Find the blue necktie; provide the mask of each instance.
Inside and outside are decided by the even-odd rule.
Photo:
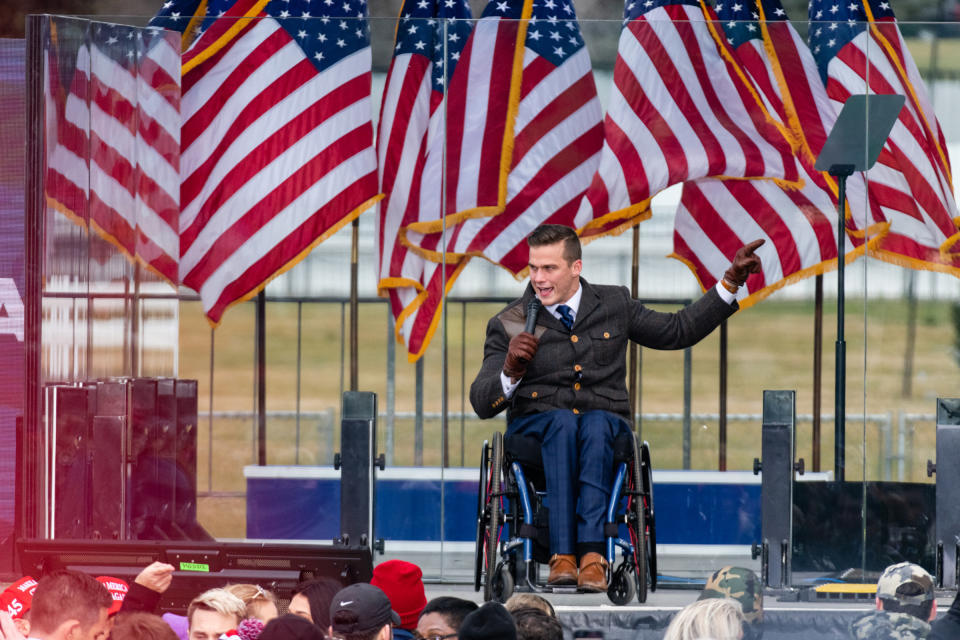
[[[572,329],[574,319],[572,310],[569,306],[561,304],[556,309],[560,316],[560,321],[565,325],[568,330]]]

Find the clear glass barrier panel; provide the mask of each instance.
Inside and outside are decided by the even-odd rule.
[[[751,473],[761,453],[764,389],[796,390],[795,458],[803,458],[807,477],[795,485],[793,530],[795,582],[847,569],[874,571],[902,557],[934,569],[933,484],[926,461],[936,459],[935,398],[953,396],[958,380],[957,272],[949,248],[954,214],[946,160],[957,147],[960,131],[948,111],[960,87],[953,48],[956,34],[941,24],[901,23],[902,43],[917,65],[902,61],[908,105],[934,107],[915,123],[932,146],[920,156],[930,169],[922,176],[891,176],[893,159],[881,154],[880,167],[849,183],[848,260],[845,272],[846,412],[843,481],[838,477],[834,426],[835,342],[837,335],[836,210],[824,207],[807,216],[815,232],[785,225],[772,232],[756,216],[757,237],[765,237],[764,261],[777,262],[786,283],[751,299],[727,322],[725,344],[717,330],[687,351],[640,350],[635,428],[652,452],[662,575],[701,580],[708,569],[732,563],[760,569],[749,547],[761,539],[760,477]],[[265,441],[259,441],[256,301],[247,299],[226,310],[214,331],[194,290],[170,285],[159,273],[164,263],[128,260],[143,248],[96,217],[108,204],[95,199],[105,175],[133,212],[137,212],[138,169],[98,155],[95,134],[71,149],[70,118],[84,112],[92,125],[108,103],[83,73],[84,66],[125,59],[129,40],[146,37],[145,18],[89,21],[51,18],[46,141],[48,162],[43,304],[42,384],[76,383],[118,376],[197,379],[196,472],[200,525],[217,538],[331,539],[339,535],[339,475],[333,459],[341,449],[341,399],[351,380],[351,261],[354,228],[347,223],[304,256],[296,255],[265,289]],[[357,216],[357,389],[377,394],[376,453],[384,452],[386,471],[379,473],[376,536],[386,538],[386,556],[418,560],[431,578],[472,581],[477,491],[482,444],[507,426],[503,415],[480,421],[467,395],[482,360],[486,321],[523,292],[527,281],[479,256],[472,258],[452,284],[442,279],[437,291],[447,291],[423,355],[414,363],[396,336],[389,298],[378,296],[378,207]],[[674,311],[702,295],[698,277],[737,248],[713,247],[700,272],[676,242],[688,236],[674,228],[682,187],[673,186],[653,198],[648,218],[584,243],[583,276],[592,283],[629,285],[636,269],[637,297],[658,311]],[[365,21],[343,17],[344,32],[356,33],[367,21],[372,58],[370,120],[376,136],[397,29],[447,35],[448,55],[465,23],[374,16]],[[621,13],[577,7],[600,107],[611,109]],[[890,193],[872,183],[892,180],[921,200],[925,210],[904,215],[882,199]],[[862,37],[871,72],[892,83],[887,39]],[[572,27],[562,20],[523,25],[559,42]],[[297,17],[289,36],[324,33],[321,16]],[[790,16],[801,43],[828,25]],[[812,241],[820,244],[824,257],[787,272]],[[56,173],[56,151],[72,151],[75,175]],[[276,505],[285,501],[301,512],[278,518]],[[768,98],[760,111],[775,120],[783,116]],[[142,139],[133,134],[126,158],[136,158]],[[896,242],[896,233],[926,245],[912,249]],[[846,96],[835,86],[829,96],[836,109]],[[865,92],[862,80],[845,87],[849,96]],[[824,528],[824,499],[837,518]],[[822,363],[817,373],[813,356],[819,335]],[[778,129],[788,137],[793,124],[785,115]],[[250,471],[262,459],[277,472]],[[148,59],[134,47],[130,65]],[[711,22],[714,38],[730,24]],[[136,108],[124,124],[137,131]],[[739,48],[714,44],[730,55]]]

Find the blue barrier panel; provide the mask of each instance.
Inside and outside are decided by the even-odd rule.
[[[748,545],[760,539],[760,478],[747,472],[654,471],[655,512],[659,544],[703,544]],[[375,536],[390,540],[469,542],[474,540],[479,470],[459,468],[443,470],[444,535],[441,539],[441,470],[437,468],[408,468],[387,469],[377,475]],[[339,535],[339,473],[329,467],[251,467],[244,468],[247,481],[247,537],[265,539],[329,540]]]

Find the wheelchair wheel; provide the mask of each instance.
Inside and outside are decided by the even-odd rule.
[[[497,571],[497,559],[500,528],[502,523],[501,498],[501,490],[503,455],[503,438],[501,432],[494,433],[490,456],[490,470],[486,502],[487,512],[484,550],[485,560],[484,600],[489,601],[494,598],[494,583]]]
[[[607,590],[608,597],[615,605],[622,606],[628,604],[635,596],[637,592],[636,578],[626,564],[622,564],[614,572]]]
[[[490,448],[489,443],[485,440],[483,444],[481,455],[477,513],[476,526],[475,565],[475,573],[474,590],[478,592],[481,588],[484,568],[485,539],[486,525],[486,503]]]
[[[641,452],[635,436],[632,440],[633,446],[633,465],[631,483],[632,494],[628,502],[627,518],[632,544],[634,548],[634,565],[636,577],[636,597],[640,603],[644,603],[647,597],[648,579],[648,547],[646,517],[647,508],[645,504],[647,496],[644,485]]]
[[[492,599],[502,604],[506,602],[513,594],[515,583],[511,566],[506,563],[500,563],[493,576],[491,587]]]
[[[644,441],[641,447],[641,459],[643,487],[646,508],[647,542],[647,548],[649,576],[649,591],[656,591],[657,585],[657,568],[656,537],[654,507],[654,492],[652,480],[652,467],[649,446],[648,442]]]

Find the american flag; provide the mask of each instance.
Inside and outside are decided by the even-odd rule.
[[[205,22],[190,21],[192,43],[181,59],[183,67],[180,240],[181,244],[180,281],[198,292],[208,319],[216,326],[227,307],[254,296],[272,278],[297,263],[310,250],[374,204],[378,198],[377,171],[370,103],[371,57],[365,0],[238,0],[232,3],[210,3]],[[159,15],[155,24],[170,24],[175,2]],[[175,21],[187,29],[187,17],[181,13]]]
[[[583,237],[628,228],[648,214],[649,201],[656,193],[674,183],[705,177],[767,178],[792,183],[798,178],[790,144],[775,117],[765,111],[754,86],[739,71],[728,45],[716,28],[714,11],[691,0],[627,0],[614,73],[614,84],[605,121],[605,140],[600,166],[580,207],[592,221],[581,231]]]
[[[405,341],[410,361],[418,359],[426,349],[438,321],[444,295],[466,263],[466,259],[431,261],[399,240],[407,225],[422,221],[436,221],[442,218],[442,182],[445,141],[445,88],[457,65],[472,28],[469,4],[462,0],[405,0],[398,25],[393,57],[384,90],[377,144],[383,198],[378,219],[377,238],[379,260],[378,291],[389,297],[398,337]]]
[[[513,79],[517,72],[516,46],[519,31],[526,25],[520,22],[522,3],[517,0],[493,0],[488,3],[461,52],[456,73],[451,74],[447,103],[446,207],[444,213],[447,227],[468,216],[498,213],[505,202],[505,180],[509,164],[508,119],[516,104],[516,88]],[[431,229],[436,232],[442,226],[438,220]],[[422,232],[432,227],[420,226],[417,231]]]
[[[46,34],[45,82],[44,87],[45,106],[46,162],[45,195],[48,207],[60,212],[86,228],[88,221],[88,207],[89,176],[87,143],[89,135],[88,87],[89,83],[89,50],[87,45],[80,46],[77,51],[75,69],[67,92],[61,85],[60,57],[65,47],[60,46],[55,30],[55,23],[51,20],[51,33]]]
[[[788,284],[836,267],[837,251],[836,183],[812,168],[837,115],[821,83],[813,56],[791,24],[778,0],[721,0],[715,7],[725,35],[742,66],[761,92],[766,104],[788,126],[797,146],[797,166],[805,181],[802,190],[784,189],[769,181],[704,179],[685,183],[675,220],[674,255],[688,265],[705,289],[717,284],[739,247],[757,237],[768,240],[758,251],[763,261],[763,272],[751,275],[737,297],[744,308]],[[848,194],[852,195],[853,210],[862,211],[866,188],[860,175],[848,179]],[[864,250],[862,240],[856,250],[848,237],[845,241],[847,261]]]
[[[180,95],[179,40],[172,32],[98,23],[89,27],[85,44],[79,48],[74,74],[63,110],[58,112],[55,143],[48,154],[48,200],[52,206],[94,229],[131,258],[135,258],[172,283],[178,283],[179,237],[176,229],[179,210],[179,99]]]
[[[494,0],[488,3],[481,16],[458,52],[459,56],[456,72],[448,75],[446,114],[446,154],[443,177],[445,192],[442,201],[445,207],[438,217],[424,217],[401,230],[404,242],[426,257],[438,262],[445,258],[456,263],[462,256],[449,251],[449,232],[459,223],[471,218],[495,216],[504,210],[512,134],[509,130],[509,120],[516,112],[519,88],[515,80],[520,74],[517,44],[520,31],[523,27],[523,0]]]
[[[508,156],[505,203],[500,212],[487,216],[470,216],[454,225],[448,220],[447,245],[448,257],[481,256],[519,276],[527,267],[529,253],[524,239],[538,224],[553,223],[579,227],[591,220],[575,220],[581,199],[598,166],[603,140],[603,113],[598,99],[589,56],[570,0],[528,0],[512,2],[491,2],[487,10],[487,16],[520,17],[524,20],[515,36],[523,43],[521,69],[516,69],[510,91],[518,94],[517,106],[507,114],[507,139],[512,150]],[[516,49],[516,41],[504,40],[497,43],[511,51]]]
[[[918,71],[902,39],[889,3],[885,1],[813,0],[809,6],[810,29],[809,42],[829,97],[839,108],[851,95],[867,93],[905,95],[906,103],[875,166],[867,174],[870,195],[875,217],[887,221],[889,229],[871,255],[905,266],[945,271],[960,275],[960,263],[953,245],[960,238],[955,220],[958,213],[952,190],[950,167],[943,135],[934,114],[931,101]]]

